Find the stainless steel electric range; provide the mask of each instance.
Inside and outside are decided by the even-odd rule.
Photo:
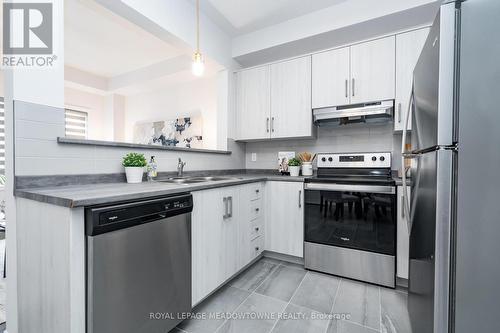
[[[305,242],[304,247],[305,267],[309,269],[389,287],[395,287],[396,275],[396,208],[397,204],[395,183],[391,174],[391,153],[355,153],[351,154],[318,154],[318,169],[317,176],[306,180],[305,189]]]

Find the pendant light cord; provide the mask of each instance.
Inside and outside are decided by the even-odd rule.
[[[200,0],[196,0],[196,18],[197,22],[196,29],[197,38],[196,36],[197,53],[200,53],[200,47],[199,43],[200,37],[200,24],[199,20],[200,6]]]

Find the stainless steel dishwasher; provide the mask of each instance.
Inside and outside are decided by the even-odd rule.
[[[87,333],[165,333],[182,321],[182,314],[191,312],[191,215],[193,203],[191,194],[172,196],[110,206],[89,207],[85,209],[87,256]]]

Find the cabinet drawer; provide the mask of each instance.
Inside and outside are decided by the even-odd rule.
[[[251,239],[254,239],[261,236],[263,233],[263,226],[262,219],[258,219],[254,220],[250,223],[251,227],[250,233],[251,237]]]
[[[257,199],[250,202],[250,219],[253,220],[258,218],[261,217],[262,213],[262,201],[261,199]]]
[[[252,258],[254,258],[260,254],[262,253],[264,245],[263,242],[263,236],[256,238],[251,241],[251,248]]]
[[[251,184],[250,187],[251,194],[250,199],[253,200],[260,199],[262,196],[263,188],[262,183],[254,183],[256,184]]]

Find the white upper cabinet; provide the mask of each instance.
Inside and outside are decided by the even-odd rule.
[[[274,64],[271,65],[271,138],[312,137],[311,87],[311,57],[308,56]]]
[[[395,36],[391,36],[351,46],[351,104],[370,102],[393,99],[395,98]]]
[[[239,72],[236,75],[236,104],[238,121],[238,139],[243,140],[247,140],[266,139],[270,138],[270,69],[268,65]]]
[[[428,35],[430,28],[425,28],[401,34],[396,36],[396,93],[395,104],[394,127],[395,132],[403,130],[404,124],[404,116],[408,109],[412,86],[413,76],[413,72]],[[411,129],[411,115],[410,115],[408,128]]]
[[[346,105],[350,103],[349,92],[350,94],[350,47],[344,48],[316,54],[312,55],[312,108],[321,108],[342,105]]]

